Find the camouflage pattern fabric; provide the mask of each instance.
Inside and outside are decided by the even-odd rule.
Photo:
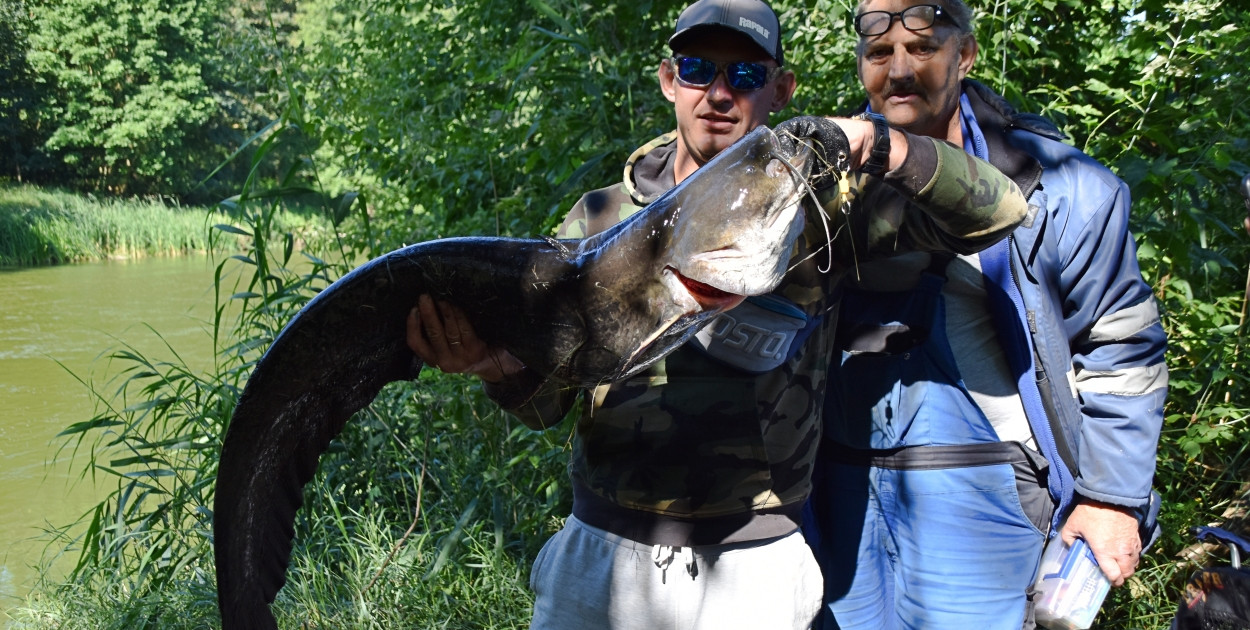
[[[909,135],[909,158],[886,178],[856,177],[845,195],[835,186],[820,193],[821,211],[808,208],[807,228],[792,257],[792,268],[774,294],[795,303],[807,316],[811,334],[780,368],[756,376],[720,363],[689,343],[646,371],[624,381],[584,391],[548,386],[510,411],[532,428],[544,428],[560,422],[580,394],[584,399],[574,438],[570,473],[575,483],[612,505],[675,519],[749,519],[760,511],[799,507],[807,496],[819,435],[824,386],[830,357],[836,281],[859,260],[912,250],[965,252],[978,250],[1006,235],[1025,214],[1026,203],[1017,186],[996,170],[946,143]],[[653,162],[670,158],[675,135],[670,132],[637,149],[626,164],[623,183],[588,193],[576,204],[557,233],[560,238],[580,238],[602,231],[654,200],[666,187],[653,181],[638,181],[636,170],[650,156],[649,172],[666,173],[672,187],[671,164],[666,172]]]

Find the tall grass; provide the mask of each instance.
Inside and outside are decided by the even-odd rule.
[[[20,186],[2,185],[0,189],[0,267],[22,267],[92,261],[118,257],[135,257],[208,251],[214,247],[208,227],[214,223],[229,223],[234,220],[224,208],[185,207],[155,199],[105,199],[25,185]],[[284,212],[279,214],[279,225],[296,234],[302,242],[325,230],[329,224],[322,218]],[[237,241],[217,241],[219,250],[240,247]]]

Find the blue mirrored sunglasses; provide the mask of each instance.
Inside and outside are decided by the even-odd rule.
[[[780,72],[781,68],[769,68],[762,64],[744,61],[719,63],[698,57],[681,56],[672,58],[678,80],[691,87],[706,87],[714,81],[717,74],[723,72],[730,88],[739,91],[752,91],[760,89]]]

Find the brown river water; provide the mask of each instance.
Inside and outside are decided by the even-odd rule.
[[[213,306],[213,262],[203,255],[177,258],[156,258],[30,269],[0,271],[0,628],[7,627],[8,610],[23,603],[38,575],[34,568],[45,551],[44,527],[68,525],[94,505],[107,491],[79,478],[87,460],[83,453],[71,461],[71,449],[57,451],[64,441],[55,436],[70,424],[91,419],[96,407],[88,388],[74,377],[93,383],[101,392],[115,392],[117,384],[108,382],[123,366],[108,363],[107,354],[125,342],[153,360],[173,360],[168,344],[197,372],[212,367],[211,321]],[[65,558],[52,565],[54,576],[63,574],[74,558]]]

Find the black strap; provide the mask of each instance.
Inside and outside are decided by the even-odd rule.
[[[1018,442],[993,442],[953,445],[900,447],[892,449],[856,449],[832,442],[826,441],[822,446],[822,454],[839,463],[897,470],[933,470],[1021,463],[1039,464],[1040,456],[1035,456],[1025,447]]]
[[[646,545],[667,545],[679,547],[729,544],[776,538],[788,535],[797,530],[802,522],[802,501],[770,508],[761,508],[713,517],[684,517],[661,514],[625,507],[597,494],[583,483],[575,480],[573,484],[573,515],[586,524]]]

